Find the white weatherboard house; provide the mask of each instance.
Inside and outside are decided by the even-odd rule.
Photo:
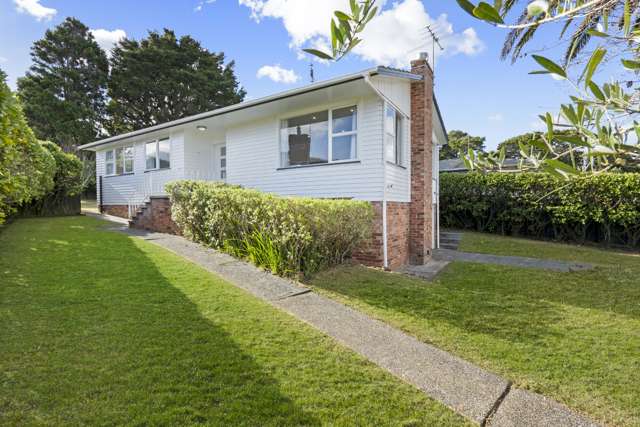
[[[103,212],[124,217],[133,217],[140,206],[147,204],[145,227],[160,229],[169,221],[165,201],[155,206],[153,201],[163,199],[165,183],[181,179],[221,181],[286,196],[304,196],[320,198],[350,198],[372,202],[376,212],[373,239],[355,257],[363,263],[393,268],[409,263],[423,264],[437,245],[438,146],[446,143],[446,133],[433,94],[433,76],[425,55],[413,62],[411,71],[379,67],[208,112],[87,144],[80,149],[96,151],[99,204]]]

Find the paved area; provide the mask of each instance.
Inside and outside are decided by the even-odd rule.
[[[397,272],[420,278],[428,281],[432,281],[451,261],[438,260],[431,258],[426,264],[422,265],[409,265],[402,268]]]
[[[463,252],[447,249],[439,249],[434,251],[433,260],[450,262],[455,261],[462,261],[489,264],[493,264],[517,267],[526,268],[542,269],[563,272],[579,271],[592,269],[593,265],[579,263],[542,259],[513,256],[505,256]]]
[[[244,262],[176,236],[132,230],[119,224],[113,228],[156,244],[177,254],[309,324],[396,376],[417,387],[431,397],[481,425],[514,426],[562,425],[567,426],[594,426],[591,422],[554,401],[520,390],[512,390],[510,382],[446,352],[418,340],[397,329],[337,302],[317,294],[298,283],[272,275]]]

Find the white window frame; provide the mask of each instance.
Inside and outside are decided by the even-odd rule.
[[[358,102],[350,102],[352,103],[331,106],[318,109],[309,110],[290,115],[280,118],[278,129],[278,141],[279,167],[282,169],[311,167],[332,164],[348,163],[357,162],[359,153],[358,147],[359,143],[360,115],[360,106]],[[322,113],[326,111],[328,114],[328,127],[327,131],[328,137],[328,161],[324,163],[318,163],[302,165],[290,165],[288,166],[283,164],[282,149],[282,135],[283,123],[290,119],[305,115]],[[333,134],[333,111],[345,108],[355,108],[355,125],[355,130]],[[356,140],[351,159],[333,160],[333,137],[355,136]]]
[[[404,131],[404,116],[390,103],[386,102],[385,105],[383,120],[384,132],[385,137],[384,140],[384,156],[386,161],[397,166],[404,166]],[[387,153],[387,137],[389,136],[393,137],[394,149],[394,154],[393,159],[388,158]],[[387,127],[387,111],[391,109],[394,113],[393,128],[393,134]]]
[[[104,154],[105,158],[105,176],[117,176],[130,175],[134,174],[135,166],[135,149],[134,145],[127,145],[125,146],[118,147],[108,150],[106,150]],[[126,169],[127,158],[123,153],[122,160],[122,173],[117,173],[117,150],[122,150],[123,152],[128,149],[131,149],[131,171]],[[113,165],[113,172],[108,174],[107,170],[109,165]],[[107,160],[108,153],[111,153],[112,157],[112,160]]]
[[[219,177],[222,181],[226,181],[227,179],[227,150],[226,143],[225,145],[221,145],[218,149],[220,173]],[[224,160],[225,164],[226,165],[222,166],[222,162]],[[224,149],[224,156],[222,153]]]
[[[172,146],[170,137],[166,137],[162,138],[156,138],[158,139],[148,141],[144,143],[144,156],[145,172],[155,171],[162,170],[167,170],[171,169],[171,146]],[[160,155],[159,146],[161,141],[169,141],[169,167],[160,168]],[[155,143],[155,168],[147,168],[147,145]]]

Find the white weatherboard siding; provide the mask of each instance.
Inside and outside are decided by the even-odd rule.
[[[171,164],[171,169],[145,172],[145,144],[155,138],[138,139],[134,141],[126,141],[108,148],[112,149],[123,146],[134,146],[134,174],[115,176],[105,176],[105,150],[96,151],[96,171],[98,177],[102,176],[102,186],[103,194],[101,199],[98,193],[98,198],[105,205],[138,205],[144,203],[149,196],[164,194],[164,185],[171,181],[184,178],[184,136],[182,132],[160,135],[159,138],[170,136],[171,146],[170,160]],[[98,185],[98,192],[101,190]]]
[[[402,167],[389,162],[385,162],[386,174],[387,201],[395,202],[410,202],[411,196],[411,176],[410,172],[411,158],[411,145],[410,133],[411,129],[410,120],[405,118],[403,121],[402,132],[402,155],[403,163]]]
[[[227,150],[227,182],[274,193],[290,196],[304,196],[322,198],[352,198],[362,200],[377,201],[382,200],[384,184],[382,150],[383,103],[380,98],[373,96],[362,100],[354,100],[350,102],[342,102],[338,105],[324,105],[302,111],[292,111],[281,117],[275,117],[244,125],[228,130],[226,138]],[[283,118],[341,106],[358,105],[357,163],[334,164],[280,169],[280,123]]]
[[[377,75],[379,76],[374,76],[370,79],[371,83],[386,99],[391,102],[393,106],[401,111],[406,116],[410,117],[411,105],[411,85],[410,81]]]

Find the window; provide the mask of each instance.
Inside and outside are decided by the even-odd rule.
[[[226,180],[227,176],[227,167],[226,150],[226,146],[221,146],[219,154],[221,155],[219,156],[220,162],[220,179],[225,180]]]
[[[357,110],[355,106],[331,110],[318,112],[295,117],[282,121],[281,130],[281,166],[286,167],[329,163],[356,159],[357,127]]]
[[[152,141],[145,144],[145,164],[146,170],[151,170],[166,169],[170,168],[170,142],[169,138],[166,138],[158,140]]]
[[[390,162],[394,163],[398,165],[402,165],[404,160],[403,155],[404,147],[402,142],[403,138],[403,117],[394,108],[386,104],[384,125],[385,129],[385,138],[384,142],[385,146],[385,159]]]
[[[134,172],[134,150],[133,146],[127,146],[125,147],[121,147],[111,150],[105,152],[105,173],[107,176],[112,175],[117,175],[130,174]]]

